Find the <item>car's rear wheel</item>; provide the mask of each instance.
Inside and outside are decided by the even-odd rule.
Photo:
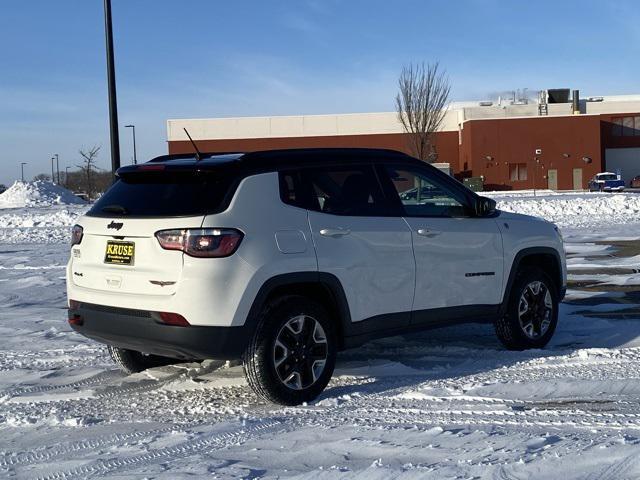
[[[129,374],[141,372],[149,368],[151,368],[168,365],[181,362],[179,360],[166,357],[153,355],[149,355],[136,351],[111,346],[107,346],[112,359],[120,368],[120,369]]]
[[[322,392],[328,383],[334,370],[336,354],[336,338],[334,329],[328,315],[322,306],[315,301],[299,296],[289,296],[269,305],[261,313],[256,331],[243,357],[243,364],[245,375],[250,386],[257,395],[271,402],[286,405],[296,405],[313,400]]]
[[[558,296],[557,289],[549,276],[542,270],[536,267],[526,267],[518,272],[510,293],[506,314],[497,320],[495,325],[498,338],[508,349],[519,350],[544,347],[549,341],[553,335],[558,322]]]

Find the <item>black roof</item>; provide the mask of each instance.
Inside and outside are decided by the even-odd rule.
[[[395,161],[410,162],[417,160],[401,152],[385,149],[363,148],[302,148],[296,149],[268,150],[243,153],[232,153],[210,152],[200,154],[200,161],[196,161],[194,153],[164,155],[152,159],[147,164],[163,164],[167,166],[188,168],[197,166],[206,169],[224,164],[237,163],[247,167],[264,171],[290,167],[334,164],[365,163],[375,163],[380,161],[391,162]]]

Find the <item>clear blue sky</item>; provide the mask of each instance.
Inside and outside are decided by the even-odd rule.
[[[113,0],[120,126],[133,122],[137,128],[139,160],[166,152],[166,118],[174,118],[385,111],[393,110],[397,76],[405,62],[439,60],[451,76],[453,100],[484,99],[497,92],[526,87],[532,89],[562,87],[579,88],[583,95],[640,93],[640,6],[634,1],[441,1],[335,0],[318,1]],[[109,166],[109,147],[102,0],[24,0],[4,3],[0,17],[0,183],[10,183],[19,176],[19,162],[26,161],[26,177],[49,171],[51,154],[59,152],[62,166],[78,164],[80,146],[102,145],[100,166]],[[121,128],[122,163],[132,161],[130,130]]]

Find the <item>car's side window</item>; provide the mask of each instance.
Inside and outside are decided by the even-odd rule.
[[[424,169],[417,167],[396,167],[388,164],[384,169],[392,183],[399,200],[402,205],[405,216],[414,217],[465,217],[472,216],[471,210],[468,206],[466,197],[461,193],[451,188]]]
[[[305,189],[310,190],[309,209],[329,214],[348,216],[387,216],[391,214],[388,202],[383,193],[375,172],[372,166],[326,166],[328,167],[304,169],[300,171]]]

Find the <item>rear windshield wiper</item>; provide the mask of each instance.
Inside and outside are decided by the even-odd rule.
[[[121,205],[117,205],[113,204],[115,205],[108,205],[104,207],[101,208],[101,211],[109,213],[119,213],[125,215],[129,213],[127,209]]]

